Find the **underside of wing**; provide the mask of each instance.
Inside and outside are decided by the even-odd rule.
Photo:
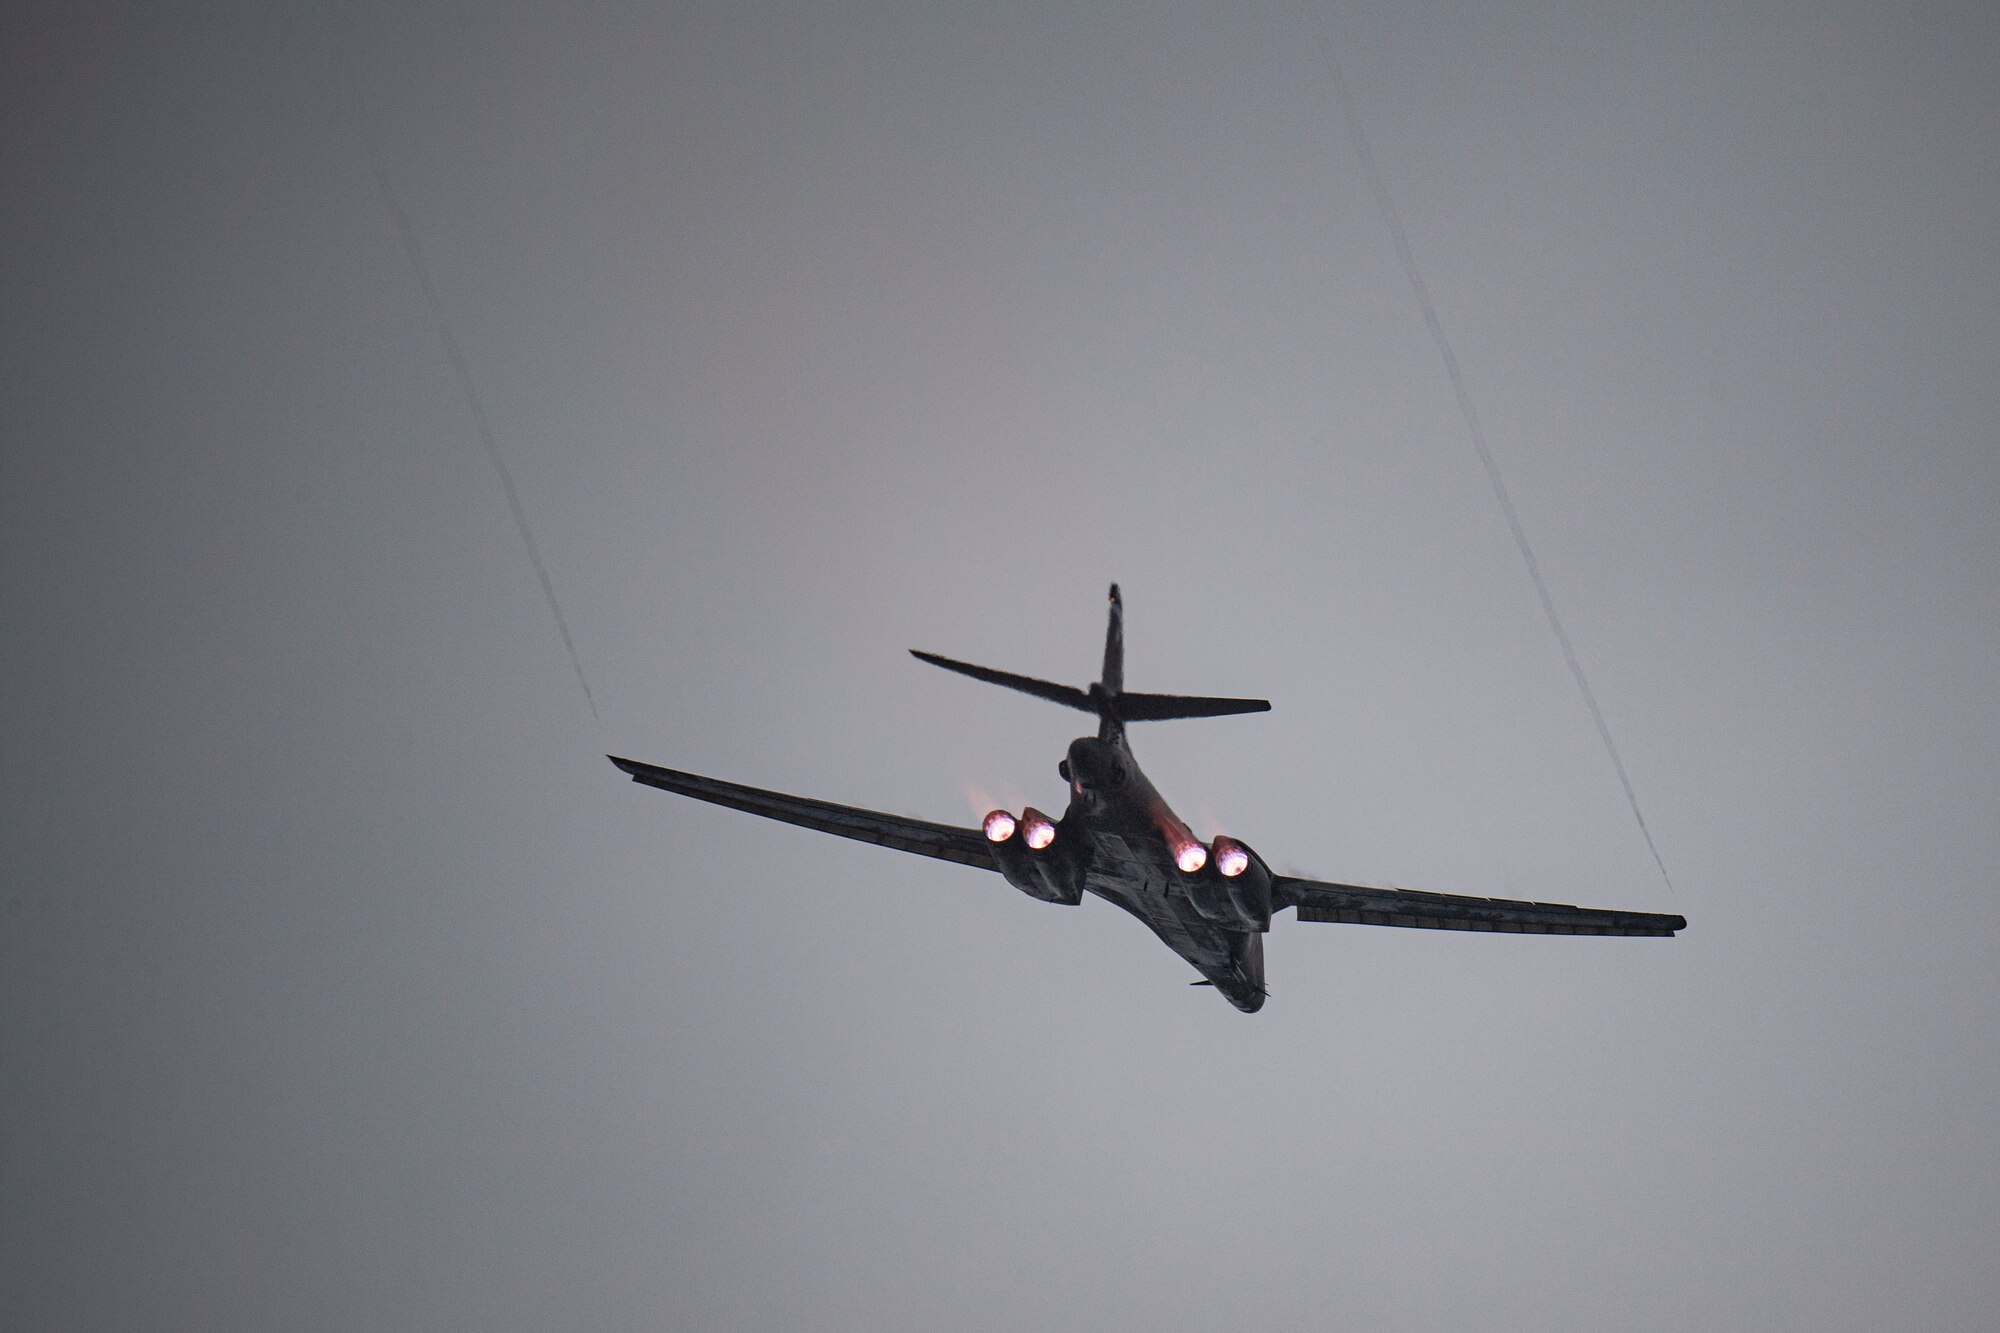
[[[606,756],[636,782],[760,816],[843,837],[987,870],[997,869],[987,842],[978,830],[945,825],[761,789],[664,768],[614,756]]]
[[[1273,881],[1273,900],[1280,905],[1296,904],[1298,920],[1485,932],[1581,935],[1671,936],[1687,925],[1684,916],[1587,908],[1566,905],[1345,885],[1276,876]]]

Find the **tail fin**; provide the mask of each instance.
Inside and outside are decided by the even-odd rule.
[[[1269,711],[1271,705],[1265,700],[1123,692],[1122,687],[1123,663],[1122,602],[1117,584],[1110,585],[1110,603],[1102,679],[1088,691],[1017,674],[1004,672],[913,649],[912,655],[923,661],[978,680],[1010,688],[1100,717],[1100,738],[1115,739],[1126,722],[1224,716]]]
[[[1100,682],[1106,694],[1117,695],[1123,690],[1122,601],[1117,583],[1110,584],[1108,621],[1102,673]]]

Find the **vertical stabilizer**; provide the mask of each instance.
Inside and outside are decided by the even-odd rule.
[[[1110,585],[1108,624],[1103,665],[1100,683],[1107,694],[1116,695],[1122,691],[1123,666],[1122,605],[1118,584]]]
[[[1122,691],[1123,666],[1122,603],[1117,583],[1112,583],[1109,592],[1109,607],[1104,658],[1100,681],[1092,693],[1099,710],[1100,721],[1099,740],[1111,742],[1122,742],[1123,726],[1117,707],[1117,697]]]

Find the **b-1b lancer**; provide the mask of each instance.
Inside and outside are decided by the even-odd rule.
[[[1240,1010],[1255,1013],[1266,1001],[1262,941],[1275,912],[1294,907],[1300,920],[1487,932],[1580,935],[1670,936],[1686,926],[1681,916],[1357,886],[1296,878],[1273,872],[1258,853],[1231,836],[1200,842],[1141,772],[1125,735],[1126,723],[1268,711],[1268,701],[1126,692],[1123,688],[1122,603],[1113,584],[1102,676],[1088,691],[911,650],[922,661],[1096,715],[1098,734],[1073,740],[1058,768],[1071,794],[1059,820],[1030,807],[1018,814],[994,809],[977,828],[962,828],[768,791],[608,755],[637,782],[779,821],[998,873],[1016,889],[1045,902],[1076,906],[1087,891],[1133,914],[1194,968]]]

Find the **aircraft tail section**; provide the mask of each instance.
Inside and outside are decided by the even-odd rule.
[[[1100,682],[1106,694],[1116,695],[1123,691],[1122,601],[1118,585],[1114,583],[1110,585],[1108,621],[1102,672]]]
[[[1123,669],[1122,602],[1116,583],[1110,589],[1102,679],[1087,690],[980,666],[913,649],[912,655],[923,661],[972,678],[1012,689],[1100,717],[1100,738],[1113,740],[1126,722],[1224,716],[1269,711],[1270,703],[1264,700],[1124,692],[1122,687]]]
[[[1127,692],[1116,696],[1116,709],[1121,720],[1129,722],[1225,716],[1269,711],[1271,706],[1267,700],[1139,693]]]
[[[1079,689],[1017,674],[1004,672],[913,649],[912,655],[925,662],[979,680],[1017,690],[1053,702],[1094,714],[1100,710],[1089,693]]]

